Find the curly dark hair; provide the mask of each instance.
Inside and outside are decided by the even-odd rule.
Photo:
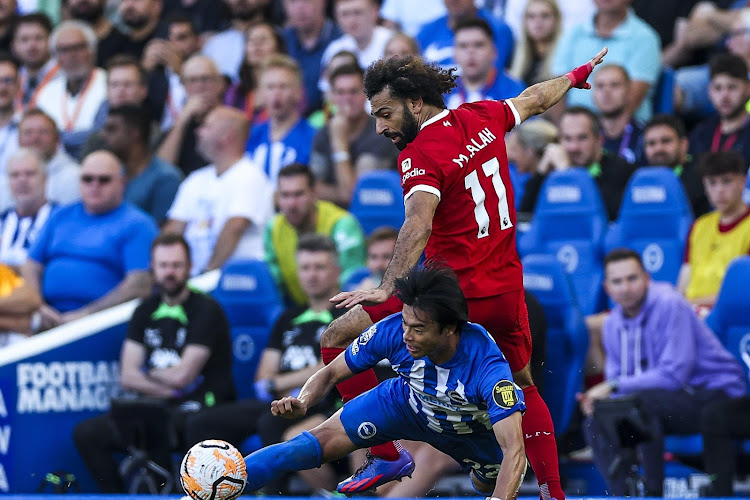
[[[381,92],[385,87],[389,88],[392,97],[399,99],[412,99],[421,98],[425,104],[433,105],[441,109],[446,108],[443,96],[456,86],[457,75],[453,75],[457,68],[445,70],[434,63],[427,63],[414,56],[408,56],[401,58],[379,59],[369,66],[365,74],[364,89],[368,99]]]

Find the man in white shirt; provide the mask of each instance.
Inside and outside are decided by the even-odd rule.
[[[6,168],[14,208],[9,209],[0,215],[0,262],[14,268],[17,272],[26,259],[28,251],[53,210],[53,206],[47,200],[45,193],[46,171],[45,160],[38,152],[25,148],[21,148],[11,155]]]
[[[357,55],[360,66],[365,69],[373,62],[383,56],[386,44],[394,34],[393,30],[377,25],[379,14],[379,6],[377,0],[336,0],[334,9],[336,21],[345,34],[330,43],[323,54],[321,66],[325,67],[334,55],[343,50],[350,51]]]
[[[64,21],[55,28],[50,38],[50,47],[59,64],[62,77],[51,80],[37,95],[37,106],[50,115],[62,133],[62,139],[66,149],[74,156],[87,137],[93,126],[95,116],[101,104],[106,98],[106,72],[94,66],[97,46],[96,34],[88,25],[80,21]]]
[[[60,142],[60,136],[55,123],[50,116],[38,109],[32,109],[23,114],[18,127],[18,143],[21,148],[30,148],[40,153],[47,163],[46,176],[46,195],[48,200],[59,205],[67,205],[80,200],[80,165],[69,155],[65,151]]]
[[[245,156],[245,145],[249,132],[249,123],[242,112],[221,105],[210,112],[198,130],[198,150],[213,163],[190,174],[180,186],[174,201],[168,213],[168,220],[163,231],[184,234],[192,250],[192,269],[197,273],[219,268],[230,259],[247,258],[263,259],[263,231],[272,214],[272,187],[265,174]]]

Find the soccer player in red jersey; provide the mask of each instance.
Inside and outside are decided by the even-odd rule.
[[[330,300],[351,310],[331,324],[321,338],[323,361],[329,364],[369,325],[401,309],[401,303],[392,295],[395,280],[417,263],[423,251],[429,259],[442,261],[455,270],[469,305],[469,318],[487,328],[505,355],[512,370],[515,383],[523,389],[527,407],[523,422],[526,452],[538,480],[542,499],[565,499],[560,485],[557,452],[551,416],[530,375],[531,340],[523,288],[522,266],[516,249],[516,215],[509,174],[504,135],[529,117],[542,113],[561,100],[570,88],[591,88],[586,80],[607,52],[605,48],[586,64],[560,77],[531,86],[515,98],[465,104],[454,110],[446,110],[443,96],[456,85],[453,70],[446,71],[415,58],[379,60],[369,67],[365,76],[365,92],[370,101],[378,132],[391,139],[400,151],[399,164],[405,201],[406,220],[400,230],[393,257],[379,287],[375,289],[341,293]],[[410,455],[393,442],[372,448],[368,461],[356,474],[339,484],[339,491],[354,493],[412,473],[414,468]],[[365,372],[337,386],[345,401],[377,385],[374,373]]]

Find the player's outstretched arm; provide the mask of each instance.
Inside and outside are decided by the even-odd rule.
[[[503,458],[497,478],[495,487],[492,497],[502,499],[511,499],[515,498],[525,475],[527,464],[521,424],[522,420],[522,414],[519,410],[497,422],[493,426],[494,433],[503,453]]]
[[[311,377],[307,381],[302,388],[298,397],[289,396],[271,402],[271,411],[273,415],[291,419],[300,418],[306,415],[308,409],[316,404],[331,391],[334,385],[354,375],[346,363],[343,351],[334,361],[320,369]]]
[[[330,299],[339,308],[345,307],[349,308],[359,304],[366,305],[375,305],[385,302],[393,293],[395,280],[405,275],[410,268],[417,264],[431,234],[433,217],[440,200],[435,194],[419,191],[415,191],[405,201],[405,221],[399,232],[392,259],[385,273],[380,286],[374,289],[340,293]]]
[[[522,121],[542,113],[560,101],[570,88],[590,89],[590,84],[586,81],[594,67],[601,63],[608,50],[605,46],[600,52],[587,63],[574,69],[565,75],[554,79],[538,83],[524,90],[518,97],[510,99],[518,112]]]

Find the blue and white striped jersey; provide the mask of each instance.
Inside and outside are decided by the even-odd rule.
[[[493,424],[518,410],[525,411],[525,404],[522,391],[513,383],[510,367],[497,345],[482,326],[472,323],[465,324],[455,355],[449,361],[437,366],[427,357],[415,358],[408,352],[403,341],[402,313],[397,313],[380,321],[363,332],[346,350],[345,357],[348,367],[356,374],[373,366],[383,359],[388,359],[392,366],[408,389],[408,403],[415,414],[424,419],[427,426],[434,431],[455,434],[463,434],[489,430]]]

